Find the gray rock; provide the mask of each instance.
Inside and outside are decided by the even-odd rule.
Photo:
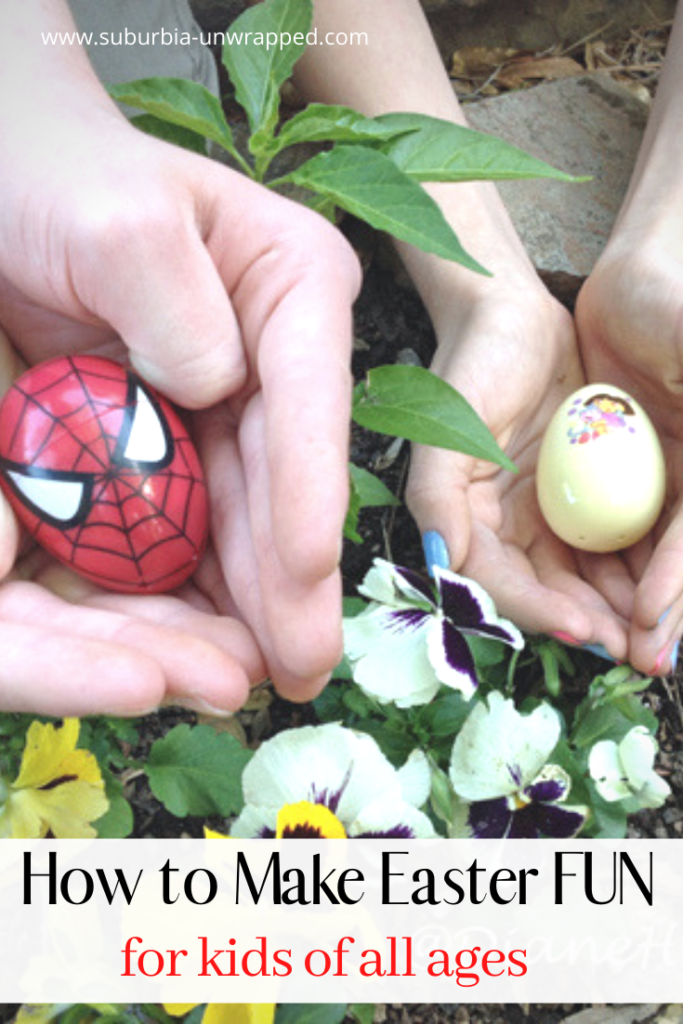
[[[649,1021],[660,1008],[658,1004],[631,1005],[592,1007],[565,1018],[562,1024],[638,1024],[642,1022]]]
[[[441,51],[446,60],[457,47],[474,45],[507,46],[538,51],[560,43],[571,44],[593,33],[608,38],[632,26],[646,25],[674,17],[675,0],[525,0],[524,4],[513,5],[510,0],[421,0],[429,16]]]
[[[466,112],[472,127],[498,136],[574,175],[592,175],[589,183],[569,184],[541,179],[499,183],[500,192],[537,269],[554,293],[565,301],[572,301],[605,245],[625,193],[647,119],[648,107],[603,73],[548,83],[532,89],[510,93],[469,105]]]

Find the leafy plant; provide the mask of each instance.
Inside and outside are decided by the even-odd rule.
[[[345,106],[312,103],[283,124],[280,118],[280,89],[304,51],[313,16],[312,0],[265,0],[242,14],[232,25],[222,55],[238,104],[244,109],[250,130],[245,147],[239,144],[218,100],[201,85],[184,79],[148,78],[111,87],[113,99],[145,112],[133,121],[144,131],[194,151],[207,152],[206,140],[225,151],[242,172],[269,188],[287,192],[294,186],[304,191],[306,204],[333,220],[338,207],[402,241],[484,274],[488,273],[466,250],[421,182],[442,181],[505,180],[538,177],[567,181],[578,180],[501,140],[446,121],[413,113],[398,113],[369,118]],[[374,370],[356,392],[353,411],[354,421],[367,428],[421,443],[459,450],[511,470],[515,469],[470,405],[450,386],[419,367],[392,366]],[[344,533],[358,543],[357,521],[360,508],[384,501],[391,505],[391,497],[356,474],[352,480],[351,506]],[[278,158],[288,149],[306,143],[322,144],[326,149],[278,176]],[[265,41],[274,32],[281,41],[276,48]]]

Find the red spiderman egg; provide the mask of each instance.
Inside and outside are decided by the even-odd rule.
[[[103,587],[122,592],[156,593],[176,588],[194,572],[205,546],[208,526],[207,493],[198,456],[184,426],[170,404],[131,371],[108,359],[88,356],[59,357],[39,365],[20,376],[0,404],[0,484],[20,521],[46,550],[74,570]]]

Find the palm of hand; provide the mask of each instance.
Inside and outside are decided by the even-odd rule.
[[[455,348],[440,349],[433,368],[464,393],[520,470],[515,476],[490,464],[425,449],[416,453],[410,488],[410,503],[423,529],[439,529],[445,536],[454,567],[481,583],[492,595],[501,612],[529,631],[565,632],[583,643],[598,641],[617,653],[626,650],[626,627],[621,616],[595,585],[599,567],[595,557],[572,551],[552,533],[542,517],[536,498],[535,471],[541,440],[551,417],[565,397],[584,383],[570,318],[558,305],[548,303],[535,321],[531,303],[508,308],[498,303],[468,323]],[[451,480],[452,488],[443,499],[443,481]]]

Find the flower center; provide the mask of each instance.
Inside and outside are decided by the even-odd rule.
[[[341,822],[329,808],[322,804],[316,804],[309,801],[301,801],[296,803],[284,805],[278,813],[276,828],[276,838],[322,839],[339,838],[346,838],[346,832]]]

